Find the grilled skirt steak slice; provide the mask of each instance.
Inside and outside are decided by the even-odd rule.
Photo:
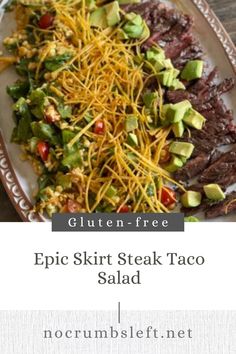
[[[226,79],[218,85],[210,85],[206,82],[204,88],[204,83],[203,78],[200,82],[203,86],[201,90],[197,91],[190,88],[186,91],[176,90],[178,91],[167,91],[167,98],[170,103],[177,103],[187,99],[191,102],[195,109],[201,112],[205,110],[209,110],[209,108],[213,107],[223,94],[228,92],[234,88],[235,83],[234,79]],[[199,84],[199,80],[197,83]]]
[[[208,154],[203,153],[187,162],[185,166],[177,171],[174,176],[176,180],[180,181],[185,182],[193,178],[201,173],[208,166],[210,159],[210,155]]]
[[[225,200],[219,203],[212,206],[207,207],[205,213],[206,218],[209,219],[216,218],[220,216],[224,216],[230,214],[234,212],[236,212],[236,192],[231,192],[233,193],[229,194]]]
[[[224,154],[215,162],[202,173],[199,179],[199,182],[205,184],[216,183],[226,188],[234,183],[236,183],[236,149],[233,150]]]

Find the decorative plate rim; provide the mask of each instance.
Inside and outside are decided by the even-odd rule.
[[[23,221],[28,222],[38,222],[43,221],[42,217],[37,213],[33,211],[33,205],[26,196],[19,182],[15,172],[10,161],[8,153],[6,148],[1,129],[0,131],[0,177],[3,185],[11,201],[17,212]]]
[[[0,178],[5,189],[11,201],[17,212],[23,221],[28,222],[40,222],[45,221],[41,216],[33,211],[33,205],[26,196],[21,186],[11,163],[3,137],[1,129],[0,130]],[[232,67],[234,72],[236,73],[236,48],[232,40],[221,22],[209,5],[205,0],[190,0],[195,6],[199,12],[205,19],[210,26],[216,36],[221,44]]]

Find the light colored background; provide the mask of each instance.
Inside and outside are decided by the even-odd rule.
[[[170,232],[164,233],[84,233],[80,232],[70,233],[51,233],[51,223],[38,223],[36,228],[35,223],[1,223],[0,228],[0,233],[7,237],[0,237],[0,310],[12,309],[25,310],[98,310],[116,309],[117,302],[121,301],[123,309],[134,310],[236,310],[236,284],[235,279],[236,261],[235,252],[236,248],[235,223],[187,223],[185,233]],[[149,256],[154,251],[163,256],[165,261],[163,266],[120,266],[115,263],[111,266],[73,266],[73,253],[87,250],[87,254],[93,254],[95,250],[101,255],[113,254],[115,261],[118,252],[123,252],[137,256]],[[140,268],[142,285],[99,285],[97,274],[102,271],[114,275],[119,268],[123,274],[133,274]],[[70,257],[70,263],[66,266],[59,266],[55,265],[46,270],[41,266],[34,266],[35,259],[34,252],[42,252],[46,255],[55,255],[57,251]],[[176,252],[180,255],[187,256],[203,255],[207,262],[202,266],[169,266],[165,258],[166,252]]]
[[[192,328],[193,332],[193,339],[149,340],[145,339],[127,340],[119,340],[109,339],[95,340],[61,339],[47,340],[43,339],[43,330],[48,329],[55,330],[59,329],[63,330],[74,329],[105,329],[112,325],[118,329],[116,313],[107,311],[105,312],[54,312],[50,311],[42,312],[13,312],[0,312],[0,353],[3,354],[236,354],[236,312],[162,312],[123,312],[121,324],[122,329],[132,325],[138,329],[144,329],[149,325],[163,330],[168,329],[187,329]]]

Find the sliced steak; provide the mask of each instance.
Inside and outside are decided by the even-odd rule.
[[[222,155],[219,159],[215,162],[202,173],[199,179],[199,182],[205,184],[216,183],[226,188],[234,183],[236,183],[236,149]]]
[[[204,212],[209,206],[209,201],[206,199],[204,199],[201,204],[197,207],[193,208],[187,208],[183,207],[181,208],[181,212],[185,214],[185,216],[190,216],[195,215],[199,213]]]
[[[210,155],[208,154],[203,153],[187,162],[185,166],[177,171],[174,176],[176,180],[181,181],[183,182],[188,181],[198,175],[208,166],[210,159]]]
[[[226,79],[218,85],[209,85],[206,81],[204,87],[204,80],[198,81],[198,85],[202,85],[201,90],[197,91],[198,90],[189,89],[186,91],[176,90],[178,91],[167,91],[167,98],[170,103],[177,103],[187,99],[191,102],[194,108],[200,112],[207,110],[212,107],[217,103],[220,98],[223,94],[228,92],[233,89],[235,83],[234,79]],[[209,103],[209,106],[206,104]]]
[[[225,200],[221,202],[214,205],[209,206],[204,210],[206,210],[205,213],[206,218],[209,219],[216,218],[220,216],[224,216],[234,212],[236,212],[236,192],[233,192],[227,196]]]
[[[182,70],[185,65],[188,61],[198,59],[202,59],[203,55],[203,50],[199,43],[198,42],[194,40],[190,45],[181,51],[179,55],[176,58],[176,56],[173,58],[172,59],[173,64],[177,69]]]
[[[196,81],[188,88],[188,92],[189,92],[196,95],[202,95],[202,93],[209,89],[209,87],[213,86],[216,78],[218,75],[218,70],[216,66],[208,75],[206,74],[200,79]]]

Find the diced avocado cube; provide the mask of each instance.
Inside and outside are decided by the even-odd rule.
[[[166,126],[170,124],[170,123],[167,117],[167,113],[169,108],[170,108],[171,104],[164,104],[162,107],[160,114],[161,124],[164,126]]]
[[[179,155],[183,157],[190,158],[194,149],[194,145],[190,143],[184,142],[173,142],[170,146],[169,151],[174,154]]]
[[[129,145],[134,146],[138,146],[138,139],[136,135],[137,134],[129,133],[128,135],[128,139],[127,141]]]
[[[174,68],[171,60],[169,59],[165,59],[164,64],[166,69],[174,69],[174,77],[177,73],[178,71],[178,75],[180,73],[179,70],[175,69]]]
[[[202,188],[204,188],[204,191],[208,199],[215,201],[220,201],[225,199],[226,198],[225,194],[222,190],[220,186],[217,184],[208,184],[210,185],[206,185]]]
[[[199,113],[195,110],[191,108],[191,109],[188,110],[183,119],[184,123],[193,128],[198,129],[196,130],[200,130],[202,129],[204,124],[206,121],[206,119]]]
[[[147,108],[151,108],[153,104],[154,101],[157,100],[158,96],[158,93],[156,92],[148,92],[143,95],[143,101],[145,105]]]
[[[178,79],[174,79],[172,82],[172,84],[170,88],[173,90],[185,90],[186,88],[184,84]]]
[[[106,13],[107,22],[110,27],[114,26],[119,23],[121,19],[120,14],[120,10],[118,1],[114,1],[104,6]]]
[[[182,120],[184,117],[187,111],[192,107],[191,103],[187,100],[175,104],[171,104],[168,110],[167,111],[167,116],[168,120],[172,123],[176,123]]]
[[[98,8],[90,14],[90,25],[94,27],[98,27],[104,29],[108,27],[107,15],[106,11],[104,7],[100,7]]]
[[[163,49],[156,47],[152,47],[152,48],[146,51],[146,59],[149,61],[155,61],[163,59],[165,59],[165,53]]]
[[[150,36],[150,30],[145,21],[143,19],[143,23],[142,25],[143,29],[142,33],[140,37],[141,40],[146,38],[147,40]]]
[[[173,69],[173,75],[174,79],[176,79],[180,73],[181,72],[177,69],[173,68],[172,71]]]
[[[183,166],[183,162],[182,161],[179,157],[175,156],[172,156],[171,161],[168,165],[164,167],[168,172],[173,173],[177,171],[177,170]]]
[[[184,166],[187,162],[189,160],[185,157],[180,156],[180,157],[182,161]]]
[[[153,63],[154,66],[156,71],[159,72],[164,69],[166,68],[165,63],[165,59],[159,59],[154,62]]]
[[[143,20],[141,16],[142,15],[139,15],[133,12],[126,14],[126,16],[125,17],[128,22],[129,23],[139,26],[143,24]]]
[[[168,69],[170,70],[166,70],[161,72],[157,74],[157,77],[160,82],[163,86],[167,86],[167,87],[171,86],[172,82],[174,78],[174,74],[172,69]]]
[[[189,61],[185,66],[181,74],[181,78],[185,80],[189,81],[201,78],[202,76],[204,64],[205,63],[201,60],[191,60],[193,61]]]
[[[184,220],[186,222],[199,222],[200,221],[197,217],[191,216],[187,217],[185,217]]]
[[[166,67],[165,62],[166,61],[165,56],[165,52],[161,48],[153,47],[152,48],[146,51],[146,57],[147,61],[148,61],[154,65],[155,65],[156,70],[159,71],[165,68]]]
[[[108,189],[106,193],[106,196],[109,198],[114,198],[117,194],[118,190],[117,192],[117,188],[111,185]]]
[[[136,25],[127,23],[123,28],[124,32],[130,37],[128,38],[137,39],[135,38],[140,38],[143,32],[143,26],[141,25]]]
[[[183,136],[185,128],[183,122],[181,121],[178,122],[173,124],[172,127],[173,132],[176,138],[181,138]]]
[[[186,191],[181,197],[181,201],[182,205],[186,208],[192,208],[197,207],[201,204],[202,196],[200,192],[192,191]]]
[[[130,132],[138,128],[138,120],[137,116],[133,115],[128,115],[125,120],[125,130],[128,132]]]

